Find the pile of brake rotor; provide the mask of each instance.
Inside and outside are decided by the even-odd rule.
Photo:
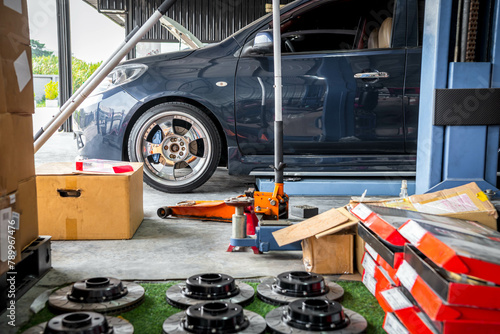
[[[57,316],[46,322],[30,328],[22,334],[97,334],[134,334],[134,326],[125,320],[115,317],[105,316],[101,314],[93,312],[74,312]]]
[[[246,283],[238,282],[231,276],[217,273],[209,273],[191,276],[183,283],[177,284],[169,288],[166,293],[167,302],[173,306],[186,310],[168,317],[163,324],[163,332],[167,334],[229,334],[262,334],[267,330],[275,334],[312,334],[316,333],[347,334],[363,333],[366,329],[368,323],[360,314],[344,308],[337,301],[343,297],[344,291],[339,285],[324,279],[321,275],[299,271],[284,272],[274,278],[264,280],[257,288],[258,297],[268,303],[280,306],[266,315],[265,319],[256,313],[242,309],[254,300],[254,289]],[[144,288],[137,284],[106,277],[96,277],[76,282],[70,286],[55,291],[49,298],[49,308],[56,312],[74,312],[57,316],[49,321],[29,329],[24,334],[42,333],[47,334],[65,333],[70,334],[133,334],[133,325],[122,319],[101,314],[115,314],[130,310],[140,304],[144,298]]]
[[[220,301],[228,303],[237,304],[244,306],[248,305],[253,301],[254,295],[254,289],[247,284],[240,282],[236,282],[234,278],[228,275],[217,273],[205,273],[207,274],[194,275],[190,277],[183,283],[176,284],[168,289],[166,293],[167,302],[173,306],[181,309],[185,309],[204,301]]]
[[[343,288],[338,284],[325,280],[323,276],[313,273],[302,271],[292,271],[279,274],[277,277],[264,280],[257,288],[258,298],[267,303],[274,305],[285,305],[302,298],[319,298],[334,301],[338,301],[342,300],[344,293]]]
[[[49,308],[56,313],[61,313],[79,311],[88,311],[106,314],[118,314],[136,307],[143,301],[145,292],[144,288],[137,284],[132,282],[123,282],[119,279],[106,277],[95,277],[79,281],[69,286],[57,290],[49,296]]]

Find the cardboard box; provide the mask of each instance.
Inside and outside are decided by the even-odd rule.
[[[476,183],[473,182],[468,184],[458,187],[421,195],[414,195],[403,199],[399,198],[379,201],[380,200],[367,201],[363,201],[364,204],[369,204],[393,208],[446,216],[456,218],[475,221],[495,230],[498,229],[497,223],[498,213],[493,204],[489,201],[487,196],[481,190]]]
[[[9,0],[5,1],[0,1],[0,29],[1,35],[7,36],[11,40],[27,45],[30,43],[29,32],[29,26],[27,2],[26,0]],[[5,50],[0,51],[0,52],[4,52]]]
[[[492,285],[476,279],[466,278],[462,276],[458,277],[441,269],[434,265],[429,261],[412,246],[405,246],[404,258],[424,281],[430,287],[445,301],[450,304],[468,306],[496,309],[500,309],[500,286],[496,285]],[[456,277],[456,281],[452,281],[453,277]],[[448,279],[444,275],[449,276]]]
[[[306,271],[321,274],[350,274],[354,273],[354,258],[353,260],[354,239],[354,235],[330,235],[317,239],[315,236],[302,240],[303,261]]]
[[[74,163],[54,163],[40,166],[37,170],[38,206],[39,216],[39,229],[41,234],[52,236],[54,240],[110,239],[131,239],[144,218],[143,209],[143,170],[142,163],[129,163],[134,167],[134,172],[119,174],[73,174],[74,168]]]
[[[403,285],[411,294],[415,300],[425,313],[434,321],[462,320],[475,321],[485,321],[494,322],[500,320],[500,310],[482,308],[449,304],[445,301],[428,285],[425,282],[408,262],[404,261],[398,269],[397,275]]]
[[[10,265],[17,263],[21,260],[21,254],[22,250],[28,247],[32,242],[38,238],[38,228],[36,198],[36,182],[34,176],[27,180],[20,182],[16,192],[0,198],[0,275],[10,270]],[[11,253],[15,249],[15,256]]]
[[[21,251],[27,248],[32,242],[38,238],[39,234],[38,221],[37,198],[36,178],[34,176],[19,183],[16,195],[15,212],[19,213],[19,229],[16,235],[16,242],[20,247]]]
[[[0,196],[5,196],[16,191],[20,181],[25,180],[35,175],[33,137],[33,128],[31,115],[27,116],[12,114],[0,114],[0,157],[3,157],[0,161]]]
[[[32,74],[31,51],[29,35],[29,24],[26,0],[11,1],[6,1],[0,2],[0,66],[2,69],[2,75],[0,78],[3,82],[0,86],[3,86],[4,98],[0,98],[0,113],[9,113],[30,114],[34,114],[34,100]]]

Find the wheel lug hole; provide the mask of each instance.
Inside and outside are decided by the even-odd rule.
[[[171,159],[175,159],[176,157],[176,155],[172,154],[169,156]]]
[[[182,151],[185,151],[186,148],[184,147],[182,147]]]
[[[181,152],[180,151],[179,156],[183,156],[183,152]]]
[[[182,146],[184,146],[184,142],[182,141],[180,141],[179,145]]]

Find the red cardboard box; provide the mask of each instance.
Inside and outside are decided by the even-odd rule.
[[[351,209],[351,213],[363,222],[366,227],[367,227],[382,239],[395,246],[404,246],[408,241],[399,233],[396,226],[391,222],[387,221],[383,215],[375,212],[373,208],[360,203]],[[386,208],[380,207],[376,207],[377,211],[383,212]]]
[[[365,252],[362,263],[364,269],[363,278],[363,282],[368,289],[376,298],[381,291],[395,287],[395,284],[384,269],[377,265],[373,259],[369,254]]]
[[[445,301],[450,304],[485,308],[500,309],[500,286],[496,285],[492,285],[476,280],[470,279],[468,283],[453,281],[451,275],[447,278],[444,276],[450,274],[426,260],[423,255],[419,253],[415,247],[407,245],[405,248],[405,259],[425,282],[430,287]]]
[[[465,306],[452,305],[442,300],[436,292],[431,288],[425,282],[408,262],[404,261],[399,268],[397,274],[402,284],[411,294],[422,309],[432,320],[437,321],[460,320],[487,321],[494,322],[500,320],[500,310],[489,309]]]
[[[472,222],[465,221],[461,221],[455,225],[449,226],[442,224],[436,224],[425,221],[414,219],[410,219],[398,229],[413,245],[437,265],[449,271],[456,273],[475,277],[498,284],[500,284],[500,233],[490,230]]]

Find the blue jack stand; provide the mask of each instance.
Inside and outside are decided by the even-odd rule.
[[[284,225],[274,225],[270,226],[264,225],[266,226],[258,226],[256,229],[256,233],[255,238],[250,237],[242,238],[230,238],[230,245],[227,251],[231,251],[235,247],[251,247],[254,251],[255,254],[259,254],[271,251],[298,251],[302,250],[301,243],[299,241],[280,247],[277,243],[272,234],[272,233],[288,226]]]
[[[255,227],[255,237],[248,237],[247,232],[248,228],[247,223],[247,217],[243,209],[253,203],[253,199],[248,197],[238,197],[225,200],[225,203],[230,206],[235,207],[235,214],[232,215],[232,235],[230,240],[230,244],[227,250],[228,252],[232,252],[235,247],[251,247],[255,255],[274,250],[282,251],[293,250],[302,250],[300,242],[296,242],[291,244],[280,247],[277,243],[272,234],[274,232],[288,226],[288,224],[280,224],[275,220],[266,221],[262,219],[263,215],[259,215],[258,220],[258,227],[253,222],[249,222],[252,228]]]

